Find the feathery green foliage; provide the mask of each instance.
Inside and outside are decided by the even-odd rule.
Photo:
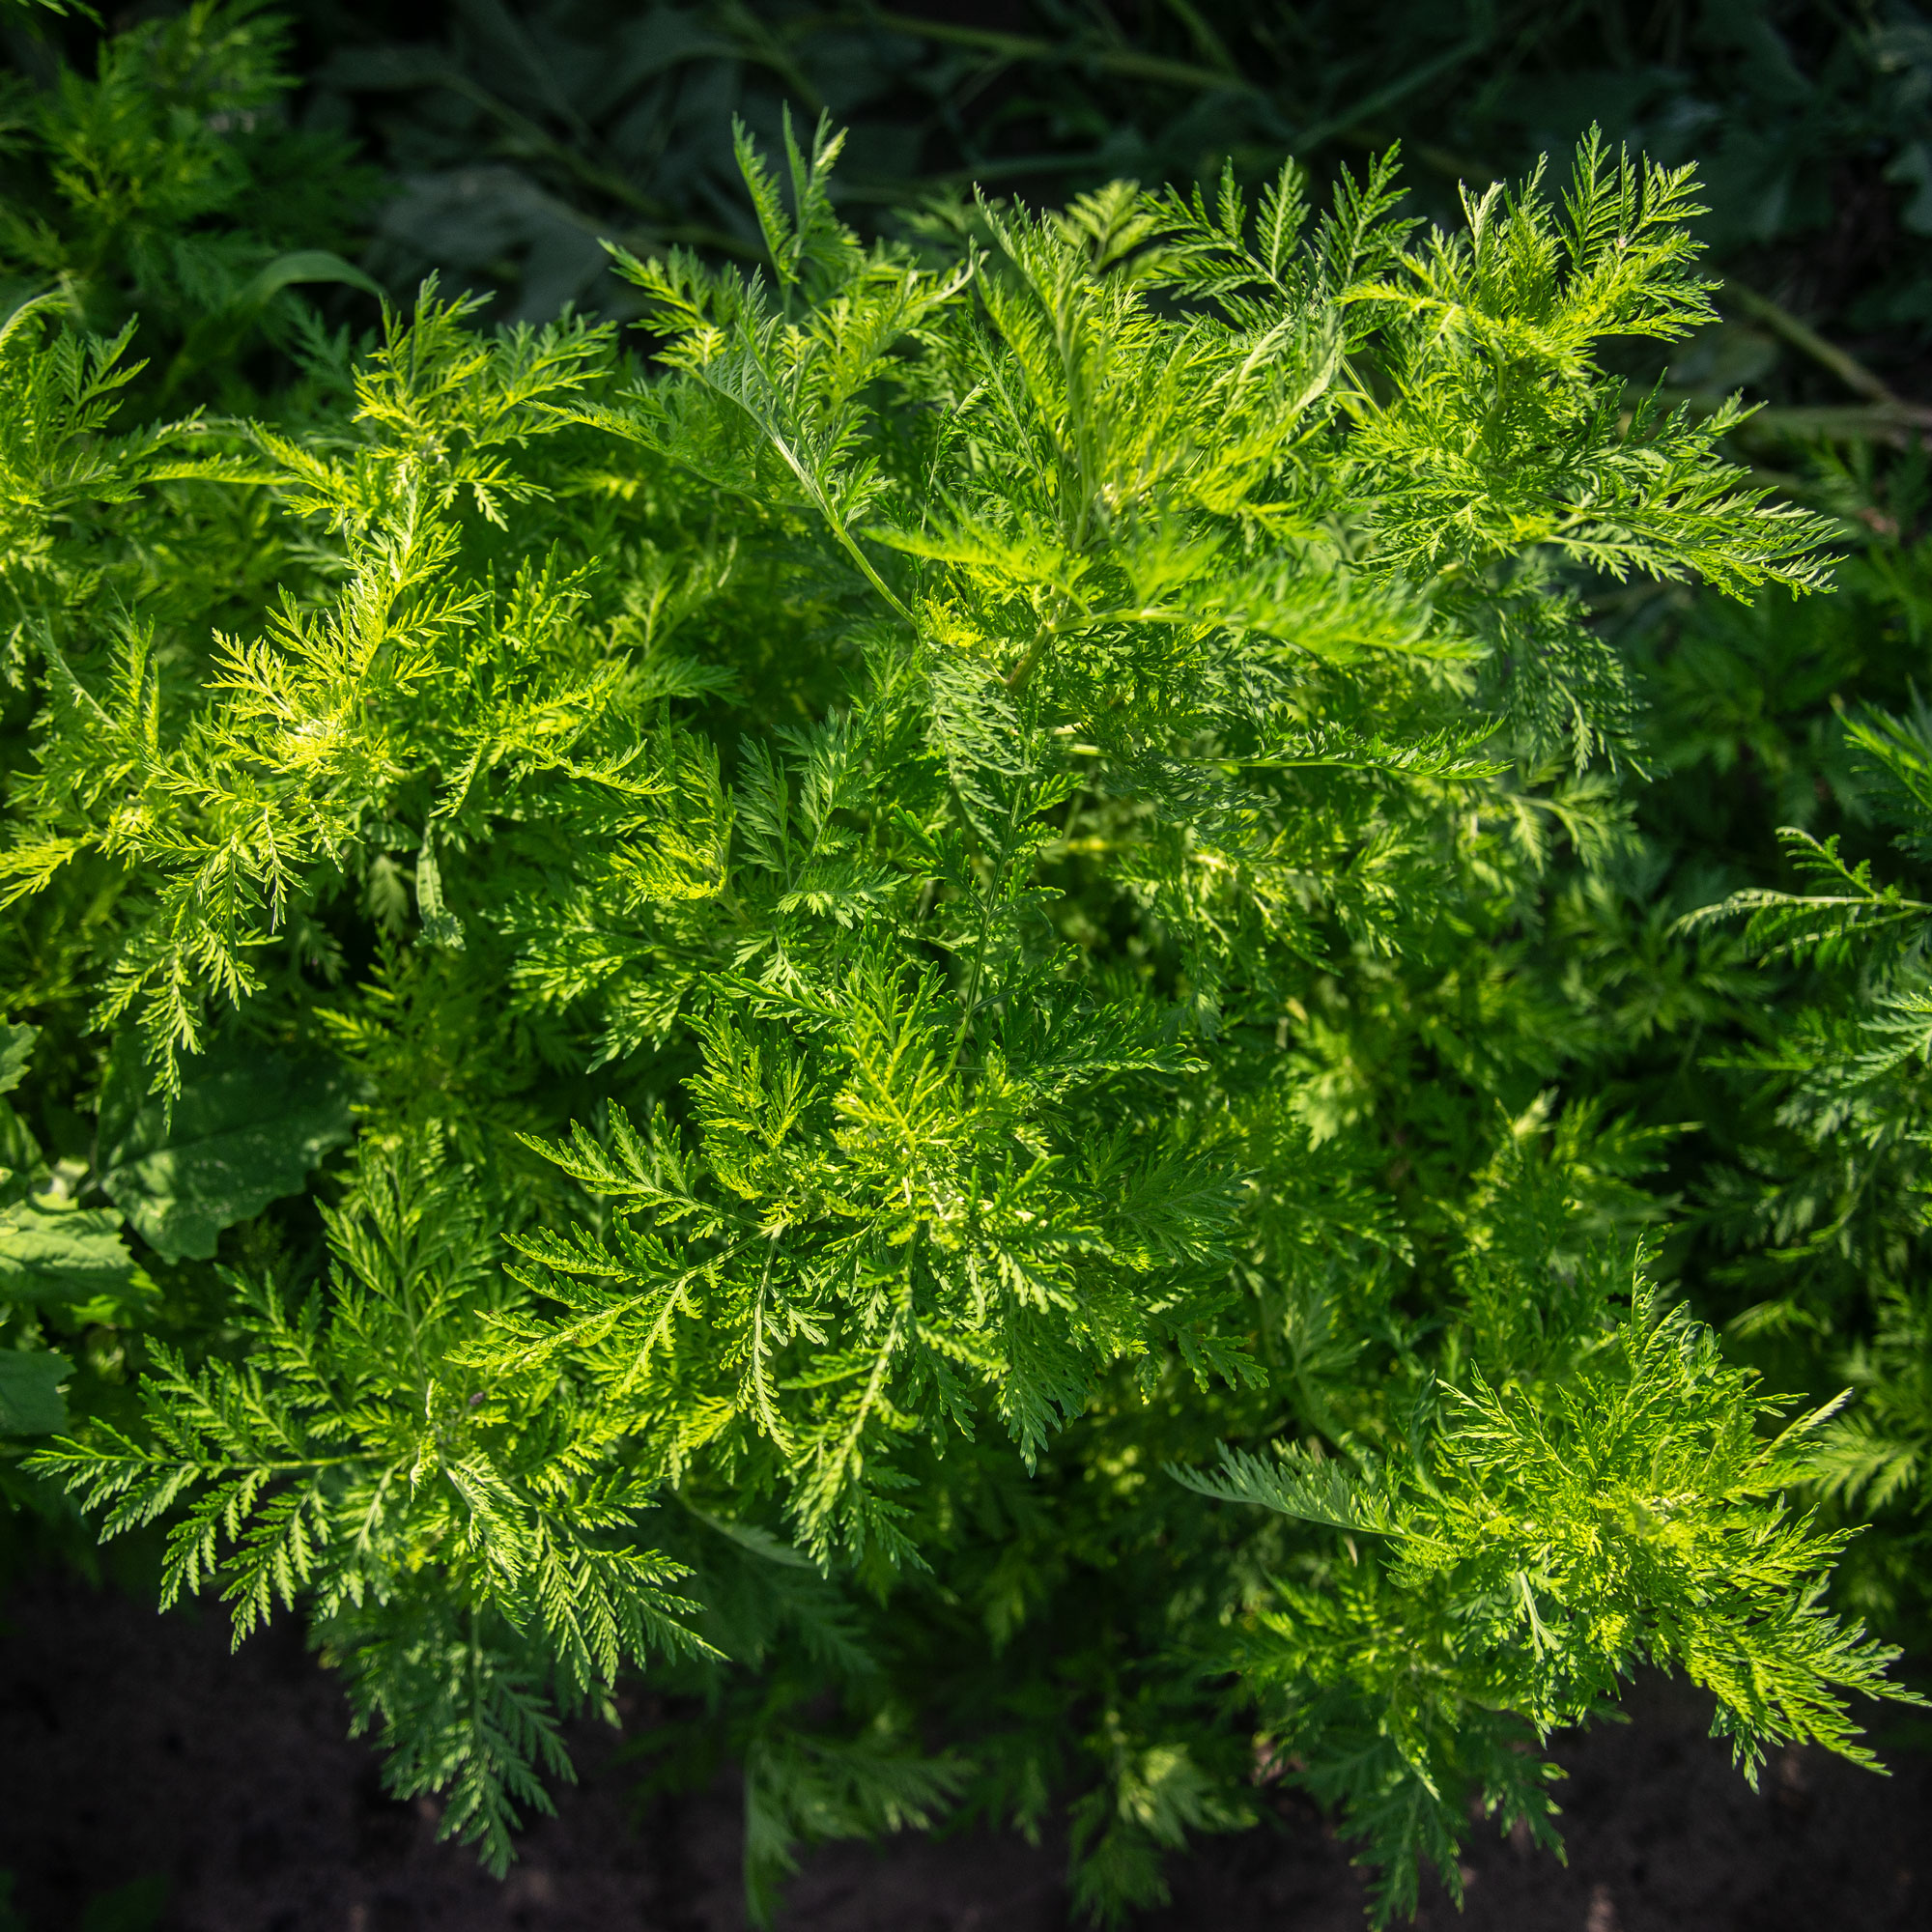
[[[1548,1769],[1517,1748],[1527,1729],[1538,1738],[1603,1710],[1639,1661],[1681,1671],[1717,1693],[1718,1726],[1753,1780],[1768,1746],[1819,1742],[1868,1764],[1840,1691],[1886,1695],[1884,1664],[1895,1654],[1856,1638],[1817,1603],[1817,1577],[1848,1538],[1785,1517],[1776,1499],[1831,1463],[1806,1440],[1826,1419],[1818,1410],[1767,1442],[1753,1425],[1775,1409],[1680,1311],[1659,1321],[1639,1277],[1631,1315],[1616,1337],[1599,1337],[1573,1378],[1547,1390],[1496,1390],[1475,1372],[1467,1392],[1448,1389],[1412,1423],[1408,1458],[1390,1466],[1366,1456],[1357,1470],[1291,1445],[1277,1463],[1224,1448],[1219,1475],[1181,1475],[1200,1493],[1262,1506],[1349,1534],[1353,1568],[1326,1588],[1286,1586],[1234,1656],[1245,1679],[1279,1700],[1282,1747],[1313,1746],[1312,1788],[1377,1847],[1401,1846],[1378,1889],[1383,1909],[1413,1910],[1418,1859],[1431,1858],[1455,1889],[1455,1835],[1436,1800],[1459,1786],[1554,1843]]]
[[[1759,958],[1813,968],[1809,999],[1779,1033],[1734,1058],[1729,1068],[1774,1125],[1742,1144],[1739,1165],[1715,1202],[1733,1247],[1749,1246],[1730,1270],[1758,1290],[1736,1320],[1749,1337],[1801,1342],[1860,1396],[1823,1435],[1814,1490],[1856,1520],[1877,1513],[1888,1526],[1855,1573],[1856,1599],[1888,1621],[1921,1625],[1925,1599],[1918,1574],[1932,1516],[1932,1391],[1925,1375],[1930,1304],[1919,1283],[1925,1236],[1922,1109],[1932,1013],[1924,952],[1932,903],[1882,876],[1883,858],[1851,860],[1836,833],[1822,838],[1797,826],[1778,835],[1807,891],[1745,890],[1694,916],[1700,923],[1746,915],[1745,942]],[[1909,710],[1867,709],[1845,720],[1842,747],[1862,820],[1889,835],[1899,862],[1920,873],[1932,842],[1932,724],[1914,693]],[[1916,549],[1898,560],[1916,576],[1924,560]]]
[[[211,389],[232,402],[248,395],[230,365],[264,340],[288,346],[303,313],[286,292],[300,285],[342,283],[376,293],[376,284],[342,256],[356,215],[373,202],[376,180],[339,137],[292,128],[275,109],[291,81],[285,71],[286,23],[255,5],[197,0],[183,13],[102,39],[94,78],[61,66],[41,88],[7,76],[8,138],[0,155],[0,285],[11,310],[23,294],[53,286],[78,320],[105,334],[140,314],[153,383],[164,406],[205,399]]]
[[[33,1021],[32,1118],[86,1147],[46,1162],[21,1116],[17,1219],[99,1259],[93,1324],[145,1358],[138,1387],[93,1344],[83,1419],[26,1463],[121,1531],[167,1522],[166,1595],[216,1588],[242,1634],[298,1608],[387,1746],[395,1789],[447,1793],[443,1821],[497,1863],[565,1762],[556,1724],[641,1667],[722,1706],[748,1766],[748,1881],[761,1910],[804,1839],[923,1823],[954,1798],[1029,1827],[1070,1805],[1079,1900],[1101,1919],[1160,1897],[1163,1850],[1250,1817],[1257,1762],[1342,1808],[1398,1911],[1481,1810],[1547,1831],[1548,1768],[1515,1747],[1603,1710],[1646,1659],[1708,1683],[1746,1765],[1787,1737],[1859,1752],[1842,1694],[1889,1694],[1885,1652],[1816,1601],[1845,1536],[1787,1513],[1817,1429],[1761,1440],[1766,1399],[1681,1315],[1658,1316],[1632,1255],[1657,1134],[1548,1091],[1572,1019],[1628,962],[1576,994],[1521,945],[1560,859],[1587,895],[1628,841],[1611,772],[1631,761],[1632,694],[1581,601],[1592,576],[1814,589],[1827,521],[1776,502],[1719,451],[1727,424],[1624,399],[1605,344],[1684,336],[1711,314],[1686,240],[1690,180],[1584,145],[1569,186],[1474,197],[1453,235],[1399,219],[1393,156],[1312,211],[1293,166],[1257,198],[1110,185],[1055,215],[992,201],[866,245],[829,199],[838,140],[823,126],[775,172],[740,139],[769,271],[616,253],[647,307],[655,368],[580,319],[489,332],[431,286],[359,355],[309,328],[299,412],[112,431],[112,381],[130,352],[36,309],[0,339],[14,648],[32,737],[12,742],[5,998]],[[10,1285],[7,1323],[43,1393],[63,1318]],[[804,1680],[838,1690],[837,1719],[805,1717]]]

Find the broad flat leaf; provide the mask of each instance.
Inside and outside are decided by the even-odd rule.
[[[41,1152],[27,1125],[10,1104],[0,1103],[0,1202],[9,1202],[23,1194],[41,1164]],[[38,1036],[38,1028],[0,1022],[0,1094],[6,1094],[19,1084]]]
[[[22,1076],[39,1031],[31,1026],[0,1023],[0,1095],[16,1088]]]
[[[368,274],[331,252],[316,249],[287,252],[266,265],[242,291],[234,307],[250,311],[258,309],[285,287],[304,283],[330,282],[351,286],[381,298],[384,292]]]
[[[25,1193],[34,1176],[44,1171],[41,1151],[26,1123],[10,1104],[0,1100],[0,1205],[8,1205]]]
[[[227,1042],[191,1064],[172,1111],[142,1093],[143,1071],[137,1054],[120,1053],[102,1103],[99,1131],[101,1184],[136,1231],[167,1261],[213,1256],[220,1231],[252,1216],[272,1200],[302,1191],[309,1169],[353,1131],[345,1079],[340,1068],[326,1063],[297,1062],[246,1042]]]
[[[0,1211],[0,1301],[83,1301],[126,1288],[134,1264],[120,1236],[120,1216],[105,1209],[81,1209],[46,1202],[43,1196],[32,1196]]]
[[[0,1435],[46,1434],[66,1427],[68,1410],[58,1385],[72,1370],[67,1358],[49,1351],[0,1350]]]

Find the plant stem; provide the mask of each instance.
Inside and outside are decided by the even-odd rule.
[[[1884,381],[1847,352],[1831,343],[1782,306],[1735,278],[1727,276],[1720,291],[1736,307],[1838,378],[1848,387],[1877,404],[1907,408]]]
[[[893,34],[977,48],[1008,61],[1028,61],[1050,65],[1089,66],[1126,77],[1152,80],[1197,89],[1260,95],[1261,90],[1252,83],[1227,71],[1122,48],[1108,49],[950,22],[930,21],[867,7],[857,18],[842,16],[843,24],[865,24]]]

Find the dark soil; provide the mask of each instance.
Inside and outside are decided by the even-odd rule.
[[[742,1925],[735,1795],[726,1787],[633,1811],[626,1770],[609,1764],[611,1733],[580,1739],[583,1782],[527,1834],[523,1862],[499,1885],[461,1850],[435,1842],[435,1809],[384,1798],[372,1750],[346,1738],[342,1695],[292,1636],[259,1636],[231,1658],[221,1620],[153,1612],[123,1595],[47,1574],[14,1591],[0,1625],[0,1866],[14,1873],[14,1904],[26,1932],[734,1932]],[[1708,1700],[1654,1681],[1629,1699],[1634,1722],[1576,1736],[1561,1745],[1570,1864],[1480,1833],[1465,1864],[1467,1932],[1800,1932],[1932,1927],[1932,1761],[1908,1751],[1884,1780],[1806,1750],[1787,1753],[1753,1795],[1706,1733]],[[1070,1924],[1057,1851],[980,1836],[821,1851],[794,1883],[781,1925],[809,1932],[1055,1932]],[[1275,1825],[1172,1861],[1173,1905],[1139,1921],[1144,1932],[1356,1932],[1363,1922],[1361,1883],[1315,1812],[1289,1801]],[[1452,1905],[1432,1891],[1419,1922],[1438,1929],[1457,1921]]]

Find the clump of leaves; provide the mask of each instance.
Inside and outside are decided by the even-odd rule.
[[[138,312],[158,405],[176,408],[214,393],[246,406],[253,398],[229,365],[266,340],[287,350],[298,338],[306,312],[289,292],[301,285],[345,284],[377,294],[376,284],[343,256],[381,185],[339,136],[289,127],[283,108],[287,24],[254,0],[196,0],[185,11],[100,40],[92,79],[36,43],[25,72],[5,76],[6,141],[0,144],[0,300],[8,308],[52,285],[85,327],[111,335]]]
[[[1785,1515],[1780,1498],[1831,1463],[1811,1439],[1836,1405],[1804,1416],[1768,1441],[1755,1425],[1780,1407],[1755,1391],[1753,1374],[1723,1365],[1714,1336],[1678,1311],[1660,1319],[1639,1272],[1629,1320],[1555,1389],[1495,1389],[1476,1371],[1466,1391],[1445,1388],[1410,1421],[1405,1456],[1389,1463],[1369,1453],[1324,1457],[1292,1444],[1275,1461],[1225,1447],[1217,1474],[1176,1472],[1198,1492],[1328,1526],[1372,1548],[1320,1587],[1286,1586],[1235,1652],[1237,1666],[1279,1714],[1281,1748],[1320,1740],[1307,1783],[1374,1845],[1403,1847],[1378,1883],[1379,1909],[1414,1910],[1418,1860],[1428,1857],[1457,1892],[1456,1833],[1429,1795],[1453,1787],[1481,1791],[1485,1808],[1526,1823],[1543,1843],[1556,1844],[1550,1769],[1520,1746],[1605,1709],[1638,1662],[1680,1671],[1717,1694],[1716,1726],[1754,1784],[1766,1748],[1787,1742],[1819,1743],[1868,1765],[1842,1692],[1888,1695],[1884,1667],[1895,1654],[1855,1637],[1817,1603],[1816,1577],[1850,1537]]]
[[[448,1792],[443,1824],[504,1863],[516,1820],[565,1769],[554,1725],[638,1666],[733,1705],[750,1765],[754,1898],[809,1836],[922,1821],[955,1794],[1024,1824],[1072,1803],[1079,1897],[1103,1918],[1159,1896],[1162,1849],[1250,1817],[1256,1725],[1388,1868],[1380,1913],[1411,1898],[1417,1855],[1452,1863],[1472,1796],[1503,1822],[1547,1820],[1547,1770],[1511,1747],[1602,1707],[1644,1657],[1709,1682],[1746,1759],[1793,1735],[1855,1750],[1839,1693],[1888,1690],[1884,1652],[1814,1605],[1841,1540],[1781,1513],[1804,1438],[1758,1444],[1762,1399],[1680,1319],[1656,1320],[1621,1236],[1643,1150],[1614,1120],[1518,1093],[1552,1022],[1546,991],[1470,937],[1532,915],[1551,850],[1611,851],[1629,699],[1574,590],[1580,571],[1813,588],[1825,528],[1724,463],[1718,425],[1622,402],[1603,343],[1683,335],[1710,313],[1685,237],[1690,179],[1584,147],[1560,205],[1537,182],[1471,200],[1454,235],[1399,221],[1392,157],[1313,215],[1293,167],[1257,198],[1106,188],[1057,215],[990,203],[913,244],[861,243],[830,203],[828,129],[771,168],[739,139],[769,273],[620,255],[660,346],[655,371],[580,320],[489,333],[431,288],[350,371],[325,421],[111,438],[93,411],[115,352],[23,324],[0,371],[38,427],[6,444],[33,709],[0,874],[21,920],[8,999],[57,1025],[99,1129],[71,1181],[111,1199],[161,1270],[233,1263],[218,1320],[152,1343],[138,1399],[37,1451],[29,1466],[126,1527],[169,1520],[168,1590],[220,1589],[242,1633],[298,1607],[387,1742],[397,1790]],[[1346,1063],[1372,1024],[1430,1044],[1435,1096],[1394,1119]],[[353,1106],[356,1145],[315,1192],[328,1260],[272,1253],[263,1208],[327,1153]],[[254,1169],[223,1191],[170,1136],[236,1134]],[[814,1730],[784,1687],[809,1665],[840,1698]],[[1419,1644],[1443,1665],[1421,1705],[1385,1661]],[[922,1761],[917,1722],[943,1725],[950,1754]]]
[[[1783,1026],[1726,1057],[1724,1068],[1746,1098],[1756,1126],[1733,1134],[1731,1166],[1718,1175],[1707,1209],[1723,1281],[1740,1306],[1733,1323],[1747,1342],[1814,1379],[1831,1374],[1852,1384],[1860,1399],[1825,1435],[1816,1492],[1856,1520],[1876,1511],[1888,1529],[1862,1551],[1853,1577],[1857,1601],[1888,1621],[1921,1629],[1925,1604],[1919,1571],[1932,1497],[1926,1456],[1932,1426],[1924,1364],[1929,1304],[1918,1283],[1925,1241],[1923,1151],[1925,1066],[1932,1041],[1925,958],[1928,912],[1921,872],[1932,844],[1932,722],[1916,696],[1896,712],[1870,705],[1845,715],[1833,766],[1854,810],[1843,833],[1788,825],[1778,835],[1801,890],[1747,888],[1690,916],[1696,925],[1741,917],[1746,947],[1769,967],[1798,974],[1801,998]],[[1923,537],[1878,553],[1908,623],[1921,599]],[[1917,477],[1905,474],[1892,500],[1910,515]]]

